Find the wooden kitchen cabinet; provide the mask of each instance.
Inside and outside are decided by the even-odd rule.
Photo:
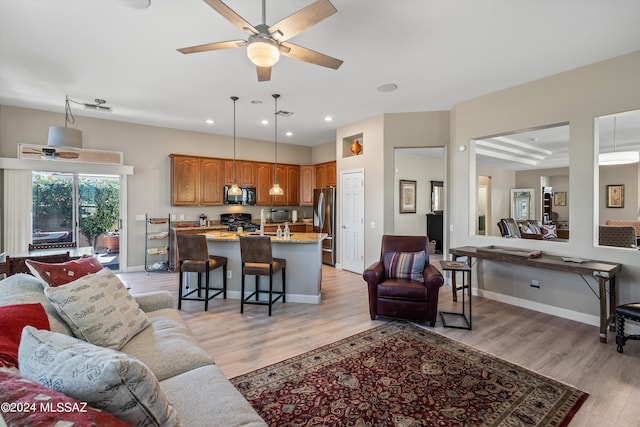
[[[239,186],[254,187],[256,186],[255,173],[255,162],[250,161],[236,160],[236,181]],[[225,160],[224,163],[225,177],[224,181],[226,185],[232,185],[234,175],[233,160]]]
[[[336,175],[336,161],[322,163],[315,165],[315,188],[331,187],[329,186],[335,187],[337,182]]]
[[[223,205],[223,159],[205,158],[171,154],[171,203],[175,206],[188,206]]]
[[[269,195],[269,190],[271,187],[273,179],[273,169],[274,165],[270,163],[255,163],[256,191],[256,205],[271,205],[271,200],[272,196]]]
[[[315,187],[315,166],[311,165],[301,165],[299,173],[300,177],[299,180],[299,192],[300,198],[299,202],[300,206],[312,206],[314,201],[314,194],[313,190]]]
[[[286,195],[287,203],[288,206],[295,206],[299,205],[300,198],[299,195],[299,166],[295,165],[287,165],[286,169],[287,179],[287,186],[284,190]]]

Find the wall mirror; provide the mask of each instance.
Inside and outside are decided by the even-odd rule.
[[[640,150],[640,110],[633,110],[596,118],[597,137],[596,142],[599,154],[614,153],[621,159],[617,164],[607,164],[599,158],[598,174],[595,181],[597,209],[594,213],[596,223],[600,226],[611,225],[615,222],[619,225],[628,224],[627,221],[636,222],[640,219],[640,164],[633,158]],[[598,232],[595,236],[595,245],[628,247],[628,242],[621,240],[611,240],[604,229],[602,237],[598,227]],[[611,201],[610,188],[620,192],[618,199]],[[640,243],[636,234],[636,244]]]
[[[442,213],[444,209],[444,188],[443,181],[431,181],[431,212],[436,213]]]
[[[470,228],[476,235],[501,236],[500,230],[497,225],[501,218],[535,221],[550,229],[562,227],[565,231],[555,241],[566,241],[569,237],[569,174],[569,123],[560,123],[547,126],[479,138],[472,141],[475,146],[476,178],[476,191],[477,197],[475,224]],[[552,187],[554,192],[564,193],[563,206],[547,205],[549,219],[545,220],[543,197],[543,187]]]
[[[535,219],[535,190],[531,187],[526,189],[511,189],[511,206],[510,217],[516,220],[524,220]]]

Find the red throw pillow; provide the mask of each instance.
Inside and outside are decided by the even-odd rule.
[[[73,260],[61,263],[44,263],[31,260],[27,260],[26,264],[34,276],[43,282],[43,284],[54,287],[60,286],[69,283],[87,275],[96,273],[103,268],[102,264],[95,258],[91,256],[84,256],[76,260]]]
[[[113,427],[130,426],[109,413],[97,410],[84,403],[22,377],[18,374],[0,371],[0,401],[3,402],[0,412],[7,425],[22,426],[52,426],[56,425]]]
[[[4,306],[0,306],[0,333],[0,366],[11,367],[17,367],[18,363],[18,351],[23,328],[28,325],[39,329],[50,330],[50,326],[48,318],[43,306],[39,303],[21,304]]]

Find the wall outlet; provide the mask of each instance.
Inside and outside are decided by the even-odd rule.
[[[538,280],[531,280],[531,284],[530,285],[531,287],[539,289],[540,287]]]
[[[171,214],[171,221],[176,221],[177,219],[177,218],[176,214]]]
[[[186,218],[185,217],[184,214],[180,214],[179,216],[179,220],[182,221]]]
[[[233,271],[229,270],[227,272],[227,279],[231,279],[232,277],[232,272]]]
[[[373,229],[377,228],[376,227],[376,223],[375,222],[371,222],[370,224],[370,228]]]

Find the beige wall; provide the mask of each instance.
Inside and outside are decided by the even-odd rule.
[[[638,218],[638,209],[640,202],[638,197],[640,174],[640,163],[614,166],[603,166],[599,168],[600,174],[598,198],[599,196],[599,224],[605,224],[607,220],[613,219],[634,220]],[[624,208],[606,208],[607,185],[617,185],[624,184]]]
[[[594,246],[599,206],[597,183],[597,151],[594,144],[594,120],[597,116],[640,108],[640,52],[616,58],[459,103],[452,109],[452,129],[450,169],[455,172],[450,175],[450,208],[453,230],[450,234],[451,247],[465,245],[484,246],[493,244],[543,250],[554,254],[620,262],[625,265],[619,276],[620,302],[640,301],[638,251],[630,249],[618,249]],[[563,122],[570,122],[570,176],[568,194],[570,213],[571,238],[569,243],[502,239],[498,237],[472,236],[468,232],[475,208],[474,182],[476,174],[474,147],[469,140],[487,136]],[[480,292],[496,298],[592,323],[597,320],[598,302],[580,276],[566,273],[554,273],[539,269],[519,268],[486,262],[482,265],[484,282],[480,283]],[[531,279],[540,280],[541,289],[529,288]],[[468,145],[470,149],[463,152],[453,149],[461,145]]]
[[[233,141],[231,137],[84,117],[76,115],[76,123],[72,126],[83,131],[83,148],[124,152],[124,164],[134,166],[134,174],[128,178],[127,216],[128,250],[126,266],[137,267],[144,265],[144,222],[135,222],[136,215],[148,213],[155,216],[171,214],[184,215],[186,220],[196,220],[202,212],[214,219],[218,219],[220,214],[234,209],[238,211],[241,207],[176,207],[170,205],[170,172],[169,153],[175,153],[228,158],[233,158]],[[55,113],[4,106],[0,106],[0,157],[16,158],[18,143],[29,143],[46,145],[48,126],[64,123],[64,115]],[[275,154],[273,142],[250,140],[239,138],[237,142],[237,159],[273,162]],[[313,164],[311,147],[278,143],[278,162],[298,164]],[[243,207],[241,211],[247,211],[259,217],[260,207]],[[300,218],[306,213],[311,217],[311,207],[298,208]]]
[[[338,179],[342,171],[361,168],[364,170],[365,187],[364,232],[364,267],[379,259],[381,238],[384,233],[394,234],[395,213],[397,205],[395,188],[396,184],[394,165],[394,149],[401,147],[446,147],[449,137],[449,112],[445,111],[431,112],[401,113],[388,114],[372,118],[337,129],[336,148]],[[357,134],[363,134],[362,142],[363,150],[361,155],[354,157],[342,157],[343,139]],[[377,226],[373,230],[370,226],[373,222]],[[445,159],[444,174],[447,175]],[[338,219],[340,212],[340,206],[338,206]],[[340,261],[340,251],[337,254]]]

